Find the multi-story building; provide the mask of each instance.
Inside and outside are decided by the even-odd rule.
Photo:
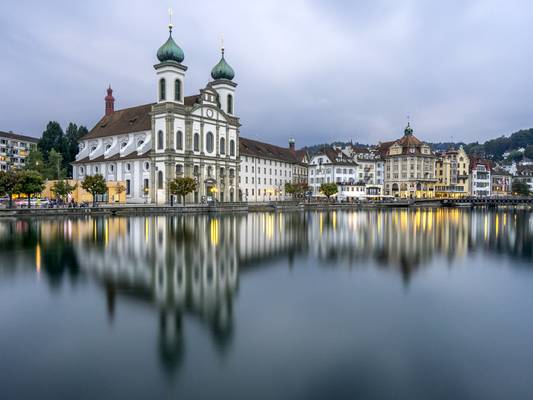
[[[512,180],[522,182],[527,184],[529,189],[529,193],[533,193],[533,165],[519,165],[517,166],[516,167],[516,172],[513,177]]]
[[[320,189],[321,184],[326,183],[336,183],[339,185],[356,184],[358,174],[357,169],[358,165],[354,160],[339,149],[328,148],[323,149],[312,157],[309,166],[309,185],[314,196],[322,196]]]
[[[491,172],[491,196],[507,196],[511,194],[512,188],[512,175],[504,169],[500,168],[493,168]]]
[[[0,131],[0,171],[6,171],[15,168],[21,168],[25,166],[25,163],[31,149],[36,148],[39,139],[33,137],[7,132]]]
[[[491,171],[492,167],[490,161],[482,159],[473,155],[470,159],[470,195],[477,197],[486,197],[491,195]]]
[[[457,149],[450,149],[437,155],[436,164],[436,177],[438,181],[435,187],[435,197],[457,198],[469,196],[470,187],[469,180],[469,158],[462,146]]]
[[[398,140],[379,144],[378,148],[385,160],[385,195],[404,198],[433,198],[435,194],[434,188],[437,181],[435,175],[435,165],[436,157],[432,152],[430,146],[416,138],[413,133],[413,129],[408,124],[404,132],[404,136]]]
[[[211,72],[212,81],[196,95],[185,97],[187,67],[183,65],[184,51],[173,41],[171,24],[169,39],[158,49],[157,56],[158,62],[155,66],[154,83],[157,95],[157,102],[115,111],[111,88],[106,99],[106,113],[88,134],[81,138],[73,170],[74,179],[82,179],[87,175],[102,174],[107,181],[125,182],[127,201],[131,203],[152,202],[160,205],[170,201],[169,182],[176,177],[183,176],[194,177],[198,183],[198,190],[186,197],[186,202],[197,203],[210,197],[220,201],[236,201],[238,197],[239,132],[240,124],[236,115],[234,71],[226,62],[223,48],[221,59]]]
[[[239,143],[240,166],[239,181],[239,188],[242,200],[256,202],[285,200],[289,198],[285,190],[285,183],[307,183],[307,170],[308,156],[305,150],[296,150],[294,140],[290,140],[288,149],[281,147],[241,137]]]

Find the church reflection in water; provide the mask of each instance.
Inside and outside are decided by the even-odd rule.
[[[29,265],[55,289],[66,279],[77,285],[88,279],[95,280],[105,293],[109,320],[114,321],[116,301],[130,298],[150,304],[158,313],[158,345],[161,363],[171,372],[181,364],[184,351],[184,316],[195,317],[210,333],[217,348],[223,352],[231,343],[234,331],[233,304],[239,289],[239,276],[261,266],[267,266],[275,259],[286,259],[290,268],[298,257],[314,258],[318,267],[340,267],[351,268],[368,267],[370,262],[377,267],[397,273],[406,284],[418,270],[429,267],[434,257],[446,258],[451,267],[456,259],[466,257],[471,251],[481,251],[533,261],[533,218],[527,210],[476,211],[453,209],[408,209],[341,212],[269,213],[216,216],[167,216],[25,220],[0,220],[0,279],[9,279],[10,275],[26,271]]]

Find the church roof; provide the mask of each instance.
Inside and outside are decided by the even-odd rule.
[[[305,154],[305,150],[292,151],[291,149],[269,144],[254,140],[241,137],[239,139],[239,151],[240,155],[243,155],[277,160],[289,163],[301,163]]]
[[[72,164],[79,164],[93,162],[115,161],[120,160],[144,159],[148,158],[149,154],[148,152],[139,155],[136,150],[122,157],[119,152],[107,158],[103,155],[101,155],[92,159],[88,156],[82,159],[73,161]]]
[[[119,110],[103,117],[82,139],[91,139],[135,132],[147,131],[151,130],[151,119],[150,114],[152,107],[155,103],[152,103],[143,105]]]

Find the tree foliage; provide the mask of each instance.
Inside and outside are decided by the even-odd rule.
[[[103,194],[107,192],[107,187],[106,182],[103,176],[99,174],[90,176],[86,176],[81,183],[81,187],[92,195],[93,199],[93,206],[96,206],[96,195]]]
[[[182,199],[182,203],[185,204],[185,196],[190,193],[194,192],[197,188],[197,182],[194,178],[188,177],[177,177],[169,182],[169,189],[171,194],[176,195],[180,195]]]
[[[28,201],[28,209],[31,205],[31,196],[38,194],[42,192],[45,186],[44,179],[41,174],[36,171],[28,170],[22,170],[16,172],[16,177],[15,193],[26,194]]]
[[[335,195],[338,191],[337,185],[334,183],[324,183],[320,185],[320,192],[325,195],[328,199],[333,195]]]
[[[7,171],[0,171],[0,196],[9,196],[9,207],[12,208],[12,197],[16,192],[18,177],[18,173],[12,170]]]
[[[68,181],[64,180],[59,180],[54,183],[51,190],[56,194],[56,196],[64,200],[71,193],[77,188],[77,184],[71,185]]]
[[[530,194],[529,187],[527,183],[520,180],[514,180],[512,183],[512,192],[518,195],[524,196],[528,196]]]
[[[38,172],[44,175],[45,165],[44,159],[41,151],[37,148],[30,149],[30,151],[26,159],[24,169],[29,170],[33,170]]]
[[[302,197],[308,190],[309,192],[309,187],[307,183],[296,183],[286,182],[285,185],[285,190],[286,192],[294,197]]]

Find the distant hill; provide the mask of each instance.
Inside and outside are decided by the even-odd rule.
[[[434,151],[443,151],[452,148],[456,148],[462,145],[468,154],[477,154],[484,157],[498,161],[503,159],[503,154],[507,152],[512,152],[520,148],[526,149],[526,156],[533,159],[533,128],[513,132],[510,136],[502,136],[498,138],[488,140],[483,143],[475,142],[471,143],[459,142],[450,142],[428,143]],[[371,145],[350,142],[336,141],[337,142],[320,144],[306,147],[308,151],[312,154],[317,152],[324,147],[330,147],[334,145],[344,146],[350,144],[362,147],[368,147]]]

